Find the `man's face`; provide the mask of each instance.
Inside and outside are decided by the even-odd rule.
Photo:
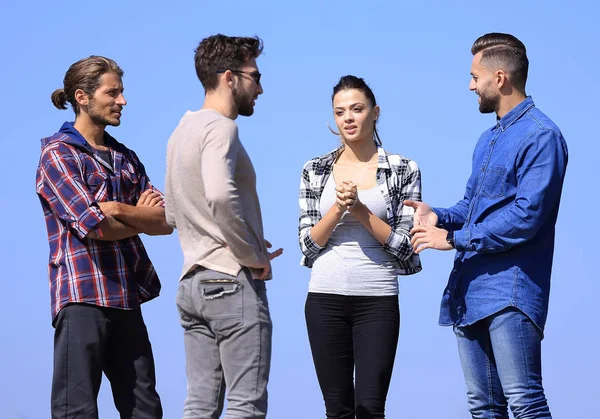
[[[123,108],[127,103],[123,94],[123,86],[121,78],[113,72],[102,75],[100,80],[101,84],[91,97],[90,95],[87,108],[87,112],[91,120],[98,125],[103,125],[120,126],[121,113]]]
[[[496,82],[495,73],[485,66],[481,64],[481,52],[473,57],[471,72],[472,78],[470,82],[469,89],[475,92],[478,96],[479,109],[481,113],[491,113],[497,111],[500,99],[500,94]]]
[[[255,78],[259,73],[255,58],[250,58],[242,67],[237,70],[241,71],[233,73],[236,81],[233,90],[233,98],[238,110],[238,114],[242,116],[249,116],[253,115],[255,102],[258,96],[263,93],[261,84],[256,82]]]

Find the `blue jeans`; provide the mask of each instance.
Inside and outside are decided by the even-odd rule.
[[[457,337],[459,354],[466,383],[469,409],[474,419],[508,419],[508,405],[516,419],[552,419],[542,385],[541,362],[541,346],[542,334],[530,319],[519,310],[511,307],[501,311],[470,326],[453,328]]]
[[[267,387],[270,369],[272,325],[268,305],[265,282],[252,279],[250,271],[245,268],[235,277],[203,268],[198,268],[181,279],[177,296],[177,305],[184,334],[188,388],[184,409],[184,419],[216,419],[220,417],[223,409],[226,387],[228,404],[224,419],[265,419],[267,411]]]

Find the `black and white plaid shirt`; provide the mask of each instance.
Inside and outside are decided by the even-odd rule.
[[[382,148],[378,146],[378,158],[377,183],[386,203],[387,213],[387,221],[392,230],[383,248],[398,260],[398,275],[407,275],[419,272],[422,268],[419,256],[414,254],[409,233],[413,225],[413,209],[403,205],[403,200],[421,201],[421,173],[416,163],[400,155],[389,153]],[[303,256],[300,264],[311,268],[319,253],[325,248],[315,243],[310,234],[311,228],[321,220],[319,205],[321,196],[328,178],[332,171],[334,162],[342,151],[341,147],[329,153],[311,160],[304,165],[300,185],[299,202],[300,206],[299,227],[299,243]]]

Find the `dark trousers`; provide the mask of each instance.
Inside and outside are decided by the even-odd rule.
[[[350,419],[385,418],[385,402],[391,378],[398,339],[400,318],[397,296],[372,297],[309,293],[306,301],[305,312],[309,339],[315,368],[325,403],[327,418]]]
[[[52,419],[98,419],[97,399],[103,372],[110,381],[115,405],[122,419],[127,418],[153,419],[162,417],[162,409],[160,399],[155,389],[155,372],[152,351],[144,321],[140,310],[124,310],[100,307],[84,304],[71,304],[62,309],[55,320],[54,355],[54,368],[51,399]]]

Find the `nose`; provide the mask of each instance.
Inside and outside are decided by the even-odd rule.
[[[472,91],[476,90],[476,84],[474,80],[472,79],[471,78],[469,85],[469,90]]]
[[[261,83],[260,82],[257,84],[257,88],[256,93],[257,95],[261,95],[263,92],[263,88]]]
[[[117,104],[121,106],[125,106],[127,103],[127,102],[122,92],[118,97],[116,101]]]

